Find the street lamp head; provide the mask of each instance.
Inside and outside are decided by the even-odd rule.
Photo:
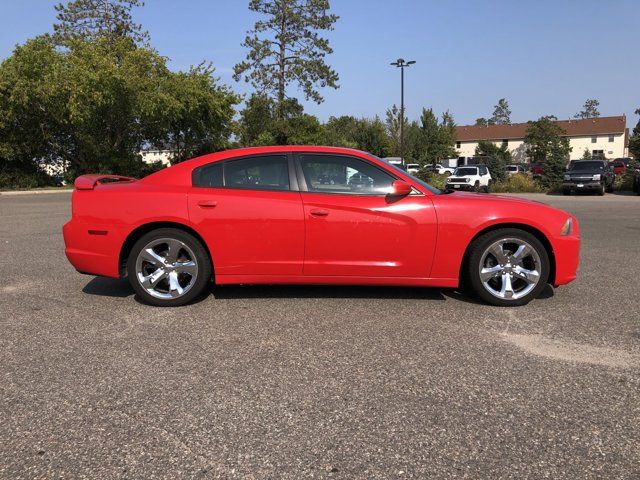
[[[407,65],[411,65],[416,63],[416,61],[412,60],[410,61],[409,62],[408,60]]]
[[[402,68],[416,63],[417,62],[413,60],[409,61],[406,61],[402,58],[400,58],[395,62],[390,63],[390,65]]]

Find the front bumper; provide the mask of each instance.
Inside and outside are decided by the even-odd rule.
[[[603,184],[599,181],[586,181],[582,182],[568,181],[564,181],[562,184],[562,188],[566,190],[583,191],[597,191],[601,189]]]
[[[553,283],[554,287],[561,285],[567,284],[576,279],[579,265],[580,250],[581,240],[579,226],[577,219],[573,217],[573,230],[571,235],[563,236],[555,236],[550,239],[552,245],[555,262],[555,273]]]
[[[469,183],[445,183],[445,187],[448,189],[453,190],[470,191],[474,190],[474,185]]]

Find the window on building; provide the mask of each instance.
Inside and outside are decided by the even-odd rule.
[[[614,143],[614,137],[615,136],[611,135],[608,138],[608,142],[612,143],[613,141]]]
[[[462,142],[458,141],[456,143],[456,149],[460,149],[461,147],[461,143]]]
[[[592,158],[595,159],[603,159],[605,158],[604,154],[604,150],[592,150]]]
[[[596,143],[597,141],[597,136],[593,136],[592,138],[591,136],[591,143]]]
[[[507,139],[503,139],[502,142],[503,146],[506,146],[504,147],[508,146],[509,140]]]

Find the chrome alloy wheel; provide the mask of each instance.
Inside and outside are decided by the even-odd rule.
[[[170,238],[152,239],[140,252],[136,260],[136,276],[140,284],[150,296],[161,299],[175,299],[184,295],[192,288],[196,281],[198,273],[198,266],[195,254],[186,244],[179,240]]]
[[[504,300],[513,300],[521,298],[530,293],[539,284],[542,269],[540,257],[536,249],[524,240],[517,238],[503,238],[491,244],[482,255],[479,268],[480,279],[483,286],[491,295]]]

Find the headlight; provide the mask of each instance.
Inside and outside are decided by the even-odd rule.
[[[568,181],[571,180],[571,176],[569,174],[565,174],[564,176],[564,180]]]
[[[465,182],[468,183],[469,183],[470,179],[469,178],[465,178]]]
[[[562,236],[566,236],[571,235],[573,228],[573,221],[571,217],[569,217],[562,228],[560,234]]]
[[[601,179],[601,174],[594,174],[592,178],[592,180],[597,181]]]

